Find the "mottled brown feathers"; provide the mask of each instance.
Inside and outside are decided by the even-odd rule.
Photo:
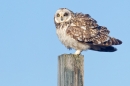
[[[122,41],[120,40],[109,36],[110,31],[105,27],[103,26],[98,25],[96,20],[92,18],[89,14],[78,13],[74,13],[70,10],[65,8],[58,9],[55,15],[54,20],[55,24],[57,29],[56,30],[58,37],[63,44],[68,48],[72,48],[76,50],[81,51],[89,49],[99,51],[112,52],[116,51],[116,47],[115,49],[112,45],[118,45],[122,44]],[[68,16],[64,16],[65,13],[68,13]],[[60,14],[60,17],[57,17],[56,15],[57,14]],[[61,18],[64,19],[62,22]]]
[[[91,17],[89,14],[76,13],[74,16],[75,16],[73,20],[73,24],[75,24],[77,26],[82,26],[86,27],[86,29],[91,27],[92,28],[97,27],[98,26],[97,21],[92,18]]]
[[[110,32],[107,28],[102,26],[98,26],[97,21],[90,17],[89,14],[87,14],[77,13],[76,15],[75,13],[75,18],[73,20],[73,24],[76,26],[71,26],[67,28],[66,33],[76,40],[81,42],[88,43],[95,45],[103,45],[107,46],[114,45],[118,45],[122,43],[120,40],[113,38],[109,37],[109,35],[108,35]]]
[[[114,45],[118,45],[122,43],[120,40],[113,38],[112,38],[108,36],[109,32],[107,29],[100,26],[100,30],[99,28],[98,30],[99,27],[95,28],[86,29],[86,30],[79,28],[81,27],[76,26],[72,26],[70,27],[66,30],[66,32],[69,36],[70,34],[70,36],[78,41],[91,44],[96,45],[102,45],[107,46]]]

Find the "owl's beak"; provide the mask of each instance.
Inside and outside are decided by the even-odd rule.
[[[61,15],[61,21],[63,21],[63,17]]]

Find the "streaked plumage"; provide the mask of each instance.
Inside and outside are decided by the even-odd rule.
[[[113,38],[109,36],[110,31],[105,27],[104,26],[100,26],[98,25],[96,20],[94,20],[89,14],[75,13],[74,13],[70,10],[65,8],[61,8],[55,12],[54,20],[56,27],[56,32],[60,40],[66,47],[70,49],[72,48],[76,50],[75,54],[79,54],[82,52],[80,51],[86,50],[88,49],[97,51],[112,52],[116,51],[116,47],[115,49],[112,45],[118,45],[123,43],[118,39]]]

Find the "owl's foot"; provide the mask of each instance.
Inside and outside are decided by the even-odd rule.
[[[75,55],[77,55],[81,54],[81,50],[76,50]]]

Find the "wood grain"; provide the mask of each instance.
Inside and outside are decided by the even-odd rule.
[[[66,54],[62,54],[64,55],[60,55],[58,58],[58,86],[83,86],[84,82],[84,57],[81,55]]]

